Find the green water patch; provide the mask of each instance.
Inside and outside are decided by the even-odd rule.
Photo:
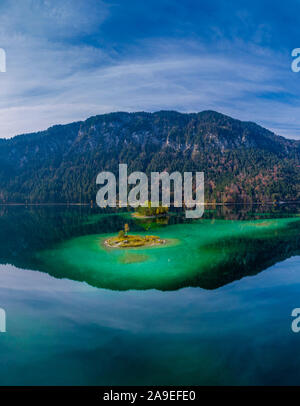
[[[39,269],[57,277],[85,281],[94,286],[116,290],[139,289],[149,289],[172,290],[188,286],[198,286],[208,289],[214,289],[241,277],[259,272],[273,264],[299,252],[300,244],[299,234],[300,226],[299,218],[280,218],[248,221],[222,220],[208,220],[202,219],[189,224],[179,224],[162,228],[157,235],[163,239],[169,240],[176,239],[178,243],[157,247],[118,249],[104,249],[103,240],[111,236],[107,234],[95,234],[70,239],[56,245],[51,249],[40,251],[35,254],[35,259]]]

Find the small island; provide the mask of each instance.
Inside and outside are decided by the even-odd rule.
[[[160,202],[157,206],[150,201],[146,201],[142,206],[139,206],[133,214],[134,217],[147,218],[151,218],[166,217],[168,214],[168,206],[163,206]]]
[[[128,224],[125,224],[124,231],[122,229],[118,234],[118,236],[108,238],[104,241],[104,245],[109,248],[128,248],[149,247],[158,246],[166,244],[166,240],[159,238],[161,237],[149,235],[145,236],[135,235],[128,235],[129,228]]]

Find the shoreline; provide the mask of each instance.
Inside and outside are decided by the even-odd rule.
[[[94,208],[98,208],[97,203],[90,204],[92,203],[69,202],[50,202],[38,203],[30,202],[32,203],[12,202],[0,202],[0,206],[89,206]],[[205,202],[203,206],[228,206],[237,205],[241,206],[262,205],[295,204],[299,204],[300,202],[299,200],[290,200],[286,201],[281,201],[277,202],[269,201],[264,201],[258,202],[260,201],[242,203],[238,202],[228,202],[224,203],[220,202]],[[152,217],[158,217],[157,215]],[[117,206],[116,208],[121,208]],[[149,216],[145,218],[150,218]]]
[[[129,214],[131,214],[131,217],[138,219],[149,219],[162,218],[166,218],[169,216],[167,215],[162,215],[164,214],[159,215],[155,215],[151,216],[141,215],[137,213],[134,212]]]

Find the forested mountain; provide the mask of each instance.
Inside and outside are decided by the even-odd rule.
[[[86,202],[95,201],[97,191],[96,176],[100,171],[108,170],[118,174],[118,163],[128,163],[128,172],[140,170],[147,172],[156,171],[204,171],[206,180],[205,193],[206,201],[233,202],[291,200],[300,199],[300,142],[285,139],[251,122],[243,122],[213,111],[206,111],[199,113],[184,114],[173,111],[161,111],[154,113],[112,113],[92,117],[83,122],[54,126],[42,132],[17,136],[11,139],[0,139],[0,202],[32,202],[36,203],[51,202]]]

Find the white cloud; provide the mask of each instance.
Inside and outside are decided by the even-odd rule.
[[[129,53],[126,59],[95,47],[69,41],[72,37],[92,32],[107,18],[109,10],[102,2],[88,2],[89,10],[84,9],[86,2],[78,0],[76,7],[67,7],[69,2],[25,0],[17,11],[15,2],[3,15],[0,7],[0,46],[7,50],[7,73],[0,75],[0,137],[10,137],[16,134],[44,129],[53,124],[82,120],[92,115],[121,110],[126,111],[173,109],[186,112],[213,109],[241,119],[255,121],[285,135],[300,138],[296,120],[300,106],[292,101],[273,99],[268,95],[288,93],[286,89],[292,89],[291,98],[296,94],[300,78],[291,73],[284,55],[277,55],[267,49],[240,43],[221,42],[217,49],[208,49],[201,43],[186,43],[182,41],[163,41],[156,43],[146,41],[138,45],[145,50],[139,57]]]
[[[6,0],[2,0],[0,7],[0,34],[5,37],[12,34],[19,34],[26,35],[37,38],[45,38],[53,40],[63,40],[85,34],[91,33],[104,22],[109,14],[109,8],[102,0],[63,0],[24,0],[20,1]]]

